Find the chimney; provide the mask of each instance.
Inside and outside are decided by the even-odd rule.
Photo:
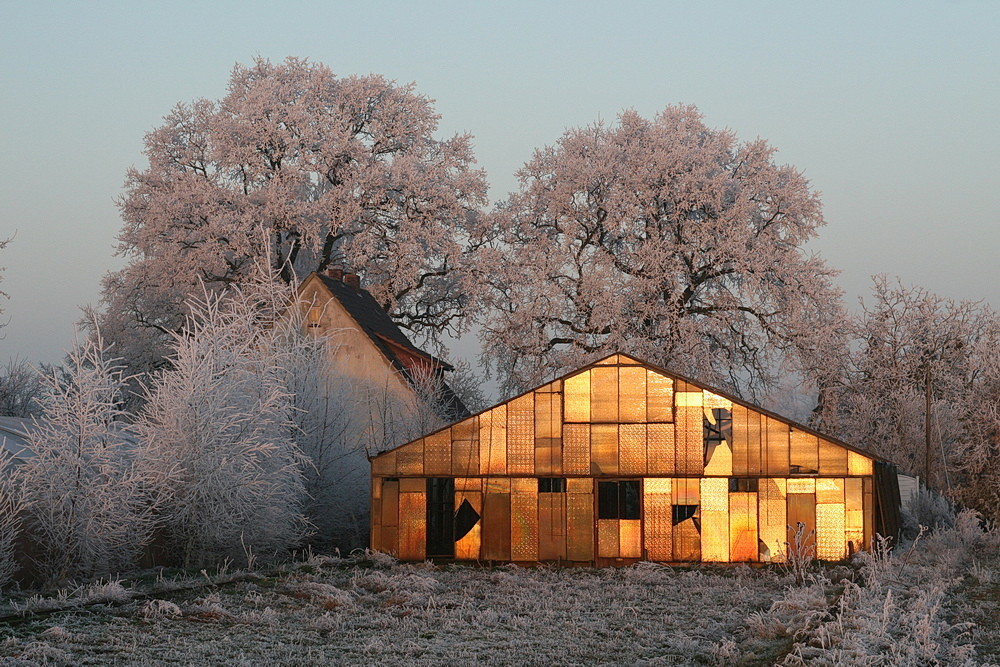
[[[334,268],[328,268],[327,273],[328,277],[338,281],[342,280],[344,271],[343,272],[343,268],[338,267]]]
[[[360,280],[358,275],[354,273],[344,273],[342,277],[343,283],[356,290],[360,290]]]

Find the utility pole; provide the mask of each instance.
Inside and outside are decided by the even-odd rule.
[[[932,399],[930,379],[930,368],[928,364],[925,368],[925,375],[924,379],[925,385],[925,460],[924,464],[925,482],[925,487],[930,491],[931,469],[931,453],[932,449],[931,440],[931,413]]]

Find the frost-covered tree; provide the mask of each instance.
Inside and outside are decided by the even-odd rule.
[[[922,288],[906,286],[878,275],[874,281],[872,299],[864,302],[853,333],[857,343],[844,389],[839,390],[839,423],[831,424],[846,438],[890,459],[905,472],[921,476],[932,489],[953,491],[970,500],[969,504],[986,511],[997,506],[981,499],[991,497],[1000,501],[1000,470],[995,465],[1000,433],[1000,371],[995,356],[1000,337],[1000,321],[990,308],[979,302],[949,300]]]
[[[789,369],[813,375],[838,341],[833,333],[841,317],[841,297],[830,281],[833,271],[804,248],[823,223],[819,198],[798,170],[773,163],[774,149],[762,140],[740,143],[731,131],[709,129],[694,106],[671,106],[648,121],[633,111],[622,112],[615,126],[600,123],[566,132],[556,144],[542,149],[518,172],[521,188],[499,207],[495,220],[501,242],[480,254],[480,279],[489,285],[493,308],[484,319],[482,337],[486,356],[492,360],[508,393],[613,350],[632,353],[750,396],[773,380],[782,363]]]
[[[4,367],[0,368],[0,416],[10,416],[23,418],[37,415],[38,409],[38,399],[42,391],[41,374],[24,359],[11,358]]]
[[[20,567],[17,550],[17,544],[20,533],[25,505],[23,489],[14,476],[14,455],[0,449],[0,591],[6,586]]]
[[[303,454],[295,440],[294,404],[271,352],[274,330],[266,326],[268,316],[254,296],[234,287],[222,295],[206,291],[201,299],[188,302],[190,313],[183,331],[176,334],[170,368],[156,375],[137,427],[146,471],[159,495],[162,538],[166,558],[188,566],[202,566],[230,559],[248,562],[255,556],[267,557],[296,544],[306,530],[301,511],[304,498]]]
[[[439,119],[430,99],[416,92],[413,85],[400,85],[376,75],[337,77],[324,65],[292,57],[277,65],[258,57],[252,64],[235,66],[225,98],[178,105],[144,141],[149,167],[129,170],[120,207],[123,219],[119,251],[130,259],[127,267],[105,278],[101,327],[138,371],[157,366],[186,315],[185,300],[206,285],[214,291],[244,278],[258,259],[267,255],[285,280],[341,262],[362,275],[376,297],[403,326],[421,334],[459,326],[470,291],[461,288],[458,280],[468,249],[479,241],[479,210],[485,203],[486,184],[483,173],[475,168],[469,136],[435,139]]]
[[[131,569],[150,538],[152,526],[152,498],[145,478],[136,463],[135,449],[121,410],[121,395],[125,382],[120,366],[108,356],[99,338],[84,343],[67,356],[66,378],[57,373],[44,377],[40,417],[27,439],[30,455],[17,467],[15,475],[27,502],[26,532],[37,548],[39,572],[49,583]]]

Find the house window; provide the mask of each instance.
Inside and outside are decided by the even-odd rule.
[[[598,519],[640,519],[640,493],[639,480],[619,480],[621,481],[598,482]]]
[[[308,320],[308,328],[315,328],[319,327],[320,317],[320,308],[316,306],[313,306],[309,308],[307,320]]]
[[[566,493],[566,478],[538,478],[538,493]]]

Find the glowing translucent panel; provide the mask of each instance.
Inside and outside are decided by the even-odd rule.
[[[482,558],[489,560],[511,560],[511,525],[510,478],[504,478],[498,479],[492,478],[486,481],[481,522],[482,530],[481,538],[482,546]]]
[[[595,474],[618,474],[618,426],[614,424],[592,424],[591,429],[591,471]]]
[[[647,418],[649,422],[673,422],[673,379],[647,369]]]
[[[374,549],[398,556],[398,528],[399,506],[399,481],[385,481],[380,483],[382,485],[378,521],[381,530],[373,534],[381,540],[373,545]],[[382,480],[374,480],[377,485]]]
[[[538,561],[538,500],[537,495],[538,481],[534,478],[513,478],[511,482],[511,547],[512,561]]]
[[[563,434],[563,470],[565,474],[590,474],[591,469],[590,446],[590,424],[565,424]]]
[[[812,479],[789,479],[787,482],[787,493],[815,493],[816,485],[816,480]]]
[[[672,539],[673,549],[673,561],[697,561],[701,559],[701,537],[697,524],[700,520],[700,485],[698,479],[676,479],[672,481],[673,511],[674,522]]]
[[[419,440],[402,447],[396,450],[397,472],[400,474],[407,474],[420,475],[424,474],[424,451],[423,440]]]
[[[618,519],[599,519],[597,522],[598,544],[598,557],[603,558],[618,558],[620,553],[619,548],[620,532]]]
[[[742,474],[759,475],[762,470],[762,423],[763,415],[752,410],[747,410],[746,432],[747,446],[746,471]],[[740,470],[734,470],[734,474],[741,474]]]
[[[766,441],[765,474],[785,476],[789,474],[789,458],[790,436],[789,428],[786,423],[770,417],[765,417]]]
[[[593,500],[593,481],[589,479],[567,479],[567,559],[575,561],[591,561],[594,557],[594,523]]]
[[[760,548],[760,558],[762,562],[780,561],[786,537],[786,484],[784,479],[766,479],[759,479],[758,493],[759,533],[760,540],[764,543]]]
[[[502,405],[483,413],[479,417],[480,430],[479,439],[481,473],[489,475],[494,474],[505,474],[507,470],[506,465],[507,441],[507,424],[506,405]]]
[[[678,406],[676,414],[676,465],[678,474],[684,474],[699,475],[703,473],[704,463],[703,424],[703,412],[701,406]]]
[[[646,471],[646,424],[621,424],[619,428],[619,473],[627,475],[644,475]]]
[[[640,520],[631,520],[621,519],[619,522],[619,553],[621,558],[633,558],[637,559],[642,557],[642,545],[641,541],[642,529]]]
[[[618,422],[618,367],[596,367],[591,370],[591,422]]]
[[[424,491],[418,492],[400,492],[399,497],[399,524],[398,528],[399,558],[403,560],[423,560],[425,556],[426,535],[425,531],[426,501],[426,495]]]
[[[627,366],[619,368],[619,417],[621,422],[630,423],[646,422],[646,371],[643,367],[635,366]]]
[[[620,359],[619,355],[613,355],[609,357],[596,362],[596,365],[614,365],[618,364]]]
[[[820,478],[816,480],[816,503],[844,503],[844,488],[845,490],[844,478],[836,479]]]
[[[845,506],[841,503],[816,503],[817,558],[827,560],[839,560],[846,557],[845,516]]]
[[[474,417],[452,427],[452,474],[458,476],[465,476],[479,474],[480,468],[479,454],[480,454],[478,418]]]
[[[480,559],[481,542],[482,520],[479,520],[465,536],[455,541],[455,547],[454,557],[459,560],[476,560]],[[455,508],[461,507],[463,502],[467,501],[476,512],[482,516],[482,494],[477,491],[459,491],[459,486],[472,486],[464,482],[475,482],[478,487],[479,480],[464,480],[456,479]]]
[[[677,407],[703,407],[704,401],[704,392],[700,391],[679,391],[675,393],[675,401]]]
[[[789,480],[789,487],[787,501],[788,523],[789,527],[786,539],[790,546],[788,547],[791,551],[795,549],[795,534],[798,528],[798,524],[802,523],[804,527],[802,546],[808,548],[815,545],[815,495],[811,493],[793,493],[791,482],[805,480]]]
[[[590,372],[588,371],[564,379],[565,422],[590,422]]]
[[[747,460],[748,456],[748,442],[747,431],[748,409],[741,405],[733,405],[732,414],[732,428],[733,438],[731,443],[732,453],[732,473],[736,475],[746,475],[748,470]]]
[[[561,393],[541,393],[535,392],[535,474],[544,475],[562,474],[562,448]]]
[[[703,478],[701,482],[701,557],[703,561],[718,562],[727,562],[729,558],[729,494],[728,490],[729,482],[727,478]]]
[[[705,390],[703,393],[703,406],[710,409],[713,408],[732,409],[732,401],[729,399]]]
[[[702,511],[719,511],[728,512],[729,508],[729,482],[728,478],[704,478],[700,480],[700,494]]]
[[[533,393],[515,399],[508,404],[507,455],[507,468],[509,474],[534,474],[534,406]]]
[[[757,561],[759,557],[758,534],[758,494],[751,492],[735,492],[730,494],[730,561],[735,562]]]
[[[845,539],[848,543],[850,554],[862,549],[864,545],[864,523],[862,479],[858,478],[846,478],[845,483]]]
[[[644,491],[644,534],[646,557],[655,561],[669,561],[673,559],[672,544],[672,519],[671,480],[667,478],[646,478],[643,483]]]
[[[396,474],[396,451],[389,451],[375,457],[372,461],[372,474],[377,475],[383,475],[390,476]]]
[[[790,474],[814,474],[819,472],[818,443],[816,436],[798,429],[793,428],[790,434]]]
[[[649,474],[672,474],[676,471],[675,460],[675,447],[674,442],[675,428],[673,424],[667,423],[650,423],[647,427],[647,465]]]
[[[873,474],[873,460],[865,456],[849,450],[848,453],[848,473],[851,475],[869,475]]]
[[[542,386],[535,390],[536,393],[546,393],[561,392],[561,383],[560,379],[550,383]]]
[[[828,475],[846,475],[848,472],[847,457],[848,449],[823,439],[819,439],[819,469],[821,474]]]
[[[424,475],[450,475],[452,471],[451,464],[451,449],[450,430],[446,429],[424,437]]]
[[[567,493],[538,493],[538,560],[564,560],[567,556],[566,529]]]

